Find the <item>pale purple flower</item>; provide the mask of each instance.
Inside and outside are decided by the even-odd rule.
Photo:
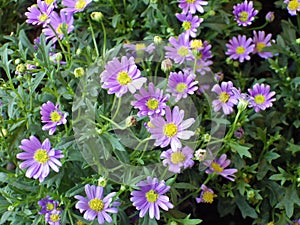
[[[87,196],[87,198],[84,197],[79,195],[75,195],[75,198],[80,201],[76,203],[75,208],[79,209],[80,213],[81,213],[85,212],[83,216],[85,220],[91,221],[98,217],[98,223],[100,224],[104,224],[106,220],[106,222],[111,223],[112,219],[109,213],[113,213],[114,214],[118,213],[118,209],[115,207],[120,205],[120,203],[116,201],[113,201],[113,197],[116,195],[116,191],[109,194],[104,197],[103,194],[104,190],[103,187],[99,186],[92,185],[86,184],[85,187],[85,192]]]
[[[272,102],[276,100],[275,98],[271,98],[275,95],[275,92],[273,91],[270,92],[270,86],[268,85],[260,84],[256,83],[253,87],[252,89],[248,89],[248,91],[250,94],[249,107],[253,107],[255,111],[255,112],[259,112],[260,110],[264,110],[267,108],[272,107]]]
[[[159,89],[160,88],[155,88],[153,83],[149,83],[148,90],[148,92],[146,89],[142,88],[139,90],[140,94],[135,94],[134,97],[137,100],[130,103],[134,108],[139,109],[139,112],[136,114],[140,117],[147,116],[152,116],[150,117],[157,116],[163,116],[165,113],[166,103],[169,99],[169,95],[164,95],[163,90]]]
[[[267,34],[269,35],[265,36],[265,32],[263,31],[258,31],[258,33],[255,31],[253,31],[253,36],[254,34],[253,41],[254,45],[255,43],[255,47],[253,51],[253,54],[257,53],[260,57],[265,58],[273,57],[271,52],[267,52],[262,49],[267,46],[271,46],[270,39],[271,41],[272,34]]]
[[[57,4],[56,0],[46,0],[44,1],[48,6],[52,5],[56,8],[57,8]]]
[[[222,107],[224,114],[231,114],[233,111],[233,106],[238,104],[238,99],[233,90],[235,90],[236,89],[231,81],[227,81],[229,82],[222,82],[221,85],[217,84],[216,84],[212,87],[212,91],[216,93],[218,95],[218,99],[214,100],[213,100],[212,104],[215,112],[219,111]]]
[[[51,148],[51,144],[48,138],[44,140],[43,144],[34,136],[32,136],[28,139],[23,139],[19,148],[25,151],[16,155],[17,159],[26,160],[19,165],[20,169],[28,168],[25,174],[26,177],[31,178],[37,179],[41,182],[48,176],[50,172],[50,167],[56,172],[60,172],[58,167],[62,165],[58,159],[63,158],[64,156],[61,150],[56,150]]]
[[[213,190],[209,188],[204,184],[202,184],[201,187],[201,192],[199,197],[197,199],[196,197],[196,202],[199,203],[209,203],[211,204],[213,202],[214,198],[216,195],[215,195]]]
[[[228,166],[229,166],[231,161],[228,159],[227,158],[226,154],[222,154],[219,159],[216,159],[212,161],[210,160],[205,161],[204,164],[204,165],[209,167],[205,172],[208,174],[214,173],[218,174],[231,181],[234,181],[235,177],[234,173],[238,172],[236,171],[238,170],[234,168],[232,169],[224,169]]]
[[[300,11],[300,0],[285,0],[284,3],[287,4],[287,9],[289,14],[293,16],[296,16],[298,11]]]
[[[59,105],[55,105],[50,101],[48,101],[42,105],[40,109],[40,113],[42,117],[41,116],[42,123],[47,123],[41,128],[44,130],[49,130],[49,135],[53,135],[56,130],[56,127],[59,125],[66,124],[67,120],[66,119],[67,115],[66,113],[62,113],[59,108]]]
[[[58,204],[58,202],[51,199],[50,196],[46,196],[46,197],[41,199],[41,200],[38,201],[38,204],[42,207],[40,211],[39,210],[39,214],[45,214],[57,208]]]
[[[179,4],[179,8],[181,8],[182,9],[184,14],[187,14],[189,11],[191,14],[195,14],[196,12],[197,11],[201,13],[204,13],[204,10],[202,6],[207,5],[208,5],[208,2],[203,0],[178,0]]]
[[[177,13],[176,15],[177,19],[181,21],[182,22],[182,26],[187,36],[188,35],[194,38],[196,37],[196,35],[197,29],[203,21],[205,19],[201,18],[197,17],[199,16],[194,16],[190,13],[186,14],[188,15],[182,14]]]
[[[295,220],[291,221],[294,223],[291,224],[286,224],[289,225],[300,225],[300,219]]]
[[[161,117],[156,117],[151,119],[150,121],[153,127],[148,128],[151,134],[151,138],[155,140],[154,146],[165,147],[171,145],[172,150],[176,151],[177,149],[182,147],[181,141],[178,139],[186,140],[190,139],[190,137],[194,135],[194,131],[185,130],[188,128],[196,121],[192,118],[186,119],[188,120],[183,120],[184,116],[184,110],[179,110],[179,106],[174,106],[173,111],[168,107],[166,107],[166,120]]]
[[[28,8],[28,12],[25,13],[25,14],[27,18],[26,22],[35,25],[41,25],[46,26],[50,21],[50,16],[53,11],[54,8],[54,4],[48,5],[43,1],[39,0],[37,0],[37,4],[33,5],[32,6]]]
[[[211,72],[211,68],[210,67],[213,63],[213,61],[209,60],[203,61],[205,60],[199,59],[198,59],[196,63],[196,70],[199,74],[200,72],[200,75],[204,75],[208,72]]]
[[[233,37],[229,42],[229,44],[226,44],[227,50],[226,55],[229,55],[229,58],[234,60],[239,59],[239,60],[241,63],[245,61],[243,60],[250,60],[250,58],[249,54],[253,52],[255,46],[252,42],[252,38],[248,38],[248,40],[245,35],[238,35],[238,37]]]
[[[156,178],[147,177],[147,181],[141,181],[135,185],[140,189],[131,192],[132,198],[131,196],[130,200],[136,208],[138,210],[140,210],[139,217],[143,218],[147,212],[149,212],[149,216],[152,220],[155,217],[158,221],[160,218],[160,208],[166,211],[173,208],[173,204],[169,202],[169,197],[164,194],[170,190],[170,186],[166,186],[165,181],[160,181]]]
[[[93,1],[91,0],[62,0],[62,5],[63,5],[67,8],[63,8],[61,11],[65,12],[69,14],[75,13],[78,12],[82,12],[87,6],[88,5]]]
[[[248,4],[248,1],[246,0],[242,3],[240,3],[234,6],[233,9],[233,13],[237,22],[239,26],[246,26],[251,25],[252,21],[253,21],[255,16],[258,14],[258,10],[255,10],[253,7],[253,3],[251,0]]]
[[[123,47],[127,50],[125,51],[130,51],[133,55],[131,56],[138,56],[142,55],[146,52],[147,53],[152,54],[155,49],[155,47],[154,43],[147,45],[144,43],[138,43],[134,44],[123,44]]]
[[[120,61],[116,57],[111,61],[106,64],[105,69],[100,75],[102,84],[102,88],[108,89],[108,94],[116,94],[117,97],[121,97],[128,92],[128,90],[132,93],[134,93],[141,88],[144,83],[145,83],[147,79],[143,77],[141,77],[141,73],[139,69],[138,69],[136,65],[133,57],[128,58],[125,56],[123,56]]]
[[[45,221],[50,225],[60,225],[60,223],[61,215],[62,211],[58,209],[54,209],[51,211],[46,213],[45,216]]]
[[[164,151],[161,153],[160,158],[163,159],[163,164],[166,168],[168,166],[169,171],[173,172],[174,173],[181,173],[181,169],[183,168],[184,169],[191,168],[194,164],[193,158],[194,156],[194,150],[187,146],[186,146],[181,149],[176,149],[178,150],[174,151],[171,149]]]
[[[189,95],[192,95],[199,88],[196,86],[198,83],[198,81],[195,81],[196,77],[196,75],[186,70],[183,74],[180,70],[177,74],[177,72],[171,72],[168,81],[168,86],[166,91],[170,93],[177,98],[174,99],[177,103],[181,98],[185,98]]]

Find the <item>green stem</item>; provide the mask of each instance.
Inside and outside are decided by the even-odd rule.
[[[102,56],[103,60],[105,58],[106,46],[107,38],[106,31],[103,21],[100,21],[103,31],[103,41]]]
[[[140,142],[136,147],[134,151],[137,151],[140,146],[144,143],[147,142],[153,138],[148,137],[148,138],[143,139],[145,140],[140,141]]]
[[[94,46],[94,47],[96,51],[97,59],[99,56],[99,52],[97,44],[95,37],[94,31],[92,25],[91,20],[89,16],[90,15],[86,15],[86,16],[88,19],[89,26],[91,31],[92,38]]]
[[[112,118],[112,120],[114,120],[118,114],[119,111],[121,106],[121,96],[118,100],[118,102],[116,110]]]
[[[124,127],[121,126],[117,124],[117,123],[103,115],[100,114],[99,116],[109,122],[114,126],[121,130],[125,130],[127,127],[126,126]]]

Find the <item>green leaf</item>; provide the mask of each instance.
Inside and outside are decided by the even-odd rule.
[[[148,213],[147,213],[143,219],[139,222],[139,225],[157,225],[157,223],[156,219],[150,219]]]
[[[175,221],[182,223],[180,224],[189,225],[196,225],[201,223],[203,221],[200,219],[190,219],[190,213],[186,218],[182,219],[178,219]]]
[[[281,181],[281,185],[282,185],[287,181],[291,181],[293,180],[293,176],[285,171],[285,170],[280,167],[278,167],[279,172],[280,172],[279,174],[275,174],[273,175],[268,179],[273,180]]]
[[[242,159],[243,157],[244,156],[250,158],[251,158],[251,152],[250,154],[249,150],[252,146],[251,147],[243,146],[233,142],[230,142],[229,145],[231,148],[239,154]]]
[[[191,190],[196,189],[198,188],[193,185],[189,183],[176,183],[172,185],[174,186],[172,187],[179,189],[190,189]]]
[[[294,185],[290,185],[286,190],[284,195],[280,202],[276,205],[276,208],[279,208],[284,207],[286,212],[286,214],[289,218],[290,217],[293,215],[294,211],[294,206],[295,204],[299,206],[300,206],[300,201],[299,196],[298,196],[296,187]]]
[[[241,212],[243,218],[246,218],[247,216],[256,219],[254,218],[258,218],[258,216],[254,208],[251,207],[247,202],[244,196],[242,196],[238,194],[237,193],[235,201],[237,205]]]
[[[264,156],[267,161],[267,162],[271,164],[272,160],[276,159],[280,157],[281,156],[273,151],[270,151],[266,153],[265,156]]]

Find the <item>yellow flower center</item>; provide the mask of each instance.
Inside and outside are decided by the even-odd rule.
[[[236,48],[236,53],[239,55],[244,54],[246,49],[242,46],[240,46]]]
[[[190,27],[192,27],[190,22],[186,21],[184,21],[182,25],[182,28],[183,26],[184,30],[188,30],[192,28]]]
[[[47,151],[44,149],[39,149],[35,151],[34,156],[35,157],[33,157],[35,161],[40,163],[42,164],[46,163],[49,159],[49,157]]]
[[[185,156],[182,152],[175,152],[173,153],[172,153],[171,157],[171,161],[173,164],[177,164],[182,162],[184,161],[186,157]]]
[[[182,93],[186,90],[187,86],[185,83],[180,83],[176,86],[176,90],[178,93]]]
[[[91,199],[88,203],[90,208],[95,211],[98,212],[102,211],[104,208],[104,204],[102,200],[97,198],[93,198],[95,199]]]
[[[263,95],[259,94],[255,96],[254,99],[255,103],[258,104],[263,104],[265,101],[265,97]]]
[[[147,121],[147,126],[150,128],[155,128],[155,126],[149,121],[148,123]]]
[[[81,221],[77,221],[76,224],[77,225],[84,225],[86,224]]]
[[[57,30],[56,30],[58,34],[63,34],[63,30],[67,30],[68,28],[68,24],[62,23],[58,25],[60,26],[57,27]]]
[[[155,193],[156,192],[152,189],[146,193],[146,197],[147,201],[151,203],[156,202],[159,196],[159,194]]]
[[[181,47],[177,50],[177,54],[183,57],[188,55],[189,51],[187,47],[181,46],[183,47]]]
[[[59,215],[60,214],[54,214],[50,215],[50,220],[53,222],[58,222],[60,218]]]
[[[219,96],[219,100],[223,103],[225,103],[229,100],[230,96],[227,92],[221,92]]]
[[[211,167],[212,167],[214,171],[218,173],[223,172],[224,169],[217,163],[213,162],[212,161]]]
[[[153,99],[149,99],[146,104],[147,106],[150,110],[154,110],[157,109],[157,108],[159,104],[159,103],[156,99],[152,98]]]
[[[195,39],[196,40],[192,40],[190,45],[192,49],[198,49],[203,47],[203,42],[201,40]]]
[[[136,44],[135,49],[136,47],[136,51],[139,51],[147,47],[146,46],[146,45],[142,43],[138,43],[140,44]]]
[[[54,208],[54,204],[50,203],[47,203],[46,209],[49,211],[52,211]]]
[[[48,5],[52,4],[54,1],[55,0],[45,0],[45,3]]]
[[[258,52],[261,52],[264,47],[266,46],[265,43],[261,42],[259,42],[256,44],[256,48]]]
[[[185,1],[189,4],[193,4],[196,0],[187,0]]]
[[[173,137],[175,134],[176,136],[176,134],[178,130],[177,126],[173,123],[169,123],[165,125],[163,129],[164,134],[168,137]]]
[[[249,16],[248,12],[244,11],[240,13],[239,16],[239,20],[243,21],[241,22],[246,22],[248,19],[248,14]]]
[[[38,17],[39,21],[44,22],[46,21],[48,17],[47,14],[44,13]]]
[[[124,71],[122,71],[118,73],[117,77],[117,81],[118,81],[120,85],[127,85],[127,84],[132,82],[131,76],[130,78],[128,74],[128,73]]]
[[[213,202],[214,198],[214,194],[213,193],[209,191],[205,191],[202,196],[203,201],[206,203],[210,203],[211,204]]]
[[[288,5],[288,9],[293,10],[297,10],[299,6],[298,0],[294,0],[290,1]]]
[[[50,118],[52,122],[56,122],[60,121],[62,117],[57,111],[53,111],[52,113],[51,111]]]
[[[86,1],[84,0],[78,0],[75,5],[75,9],[79,10],[84,9],[84,8],[86,5]]]

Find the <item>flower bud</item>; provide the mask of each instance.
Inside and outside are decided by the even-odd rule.
[[[265,18],[267,22],[271,22],[275,19],[275,15],[274,12],[271,11],[267,13]]]
[[[17,65],[16,70],[16,74],[24,73],[26,70],[26,66],[23,64],[21,63]]]
[[[207,156],[207,151],[204,149],[198,149],[194,154],[196,160],[200,161],[200,162],[205,160]]]
[[[248,101],[242,98],[240,98],[238,103],[237,107],[239,111],[243,111],[247,108],[248,104]]]
[[[100,177],[98,180],[98,186],[105,187],[107,185],[107,181],[104,177]]]
[[[161,44],[162,40],[163,39],[159,36],[155,36],[154,39],[154,43],[157,45]]]
[[[171,70],[173,65],[172,61],[168,58],[164,60],[163,60],[161,64],[161,68],[163,72],[164,71],[166,73]]]
[[[81,67],[77,67],[79,68],[75,68],[74,71],[74,75],[76,78],[80,78],[80,77],[84,76],[85,72],[83,68]]]
[[[135,117],[133,116],[128,116],[125,121],[126,127],[136,126],[137,125],[137,121]]]
[[[92,20],[97,21],[95,22],[99,22],[102,21],[103,17],[103,14],[100,12],[92,12],[90,16],[91,16]]]

